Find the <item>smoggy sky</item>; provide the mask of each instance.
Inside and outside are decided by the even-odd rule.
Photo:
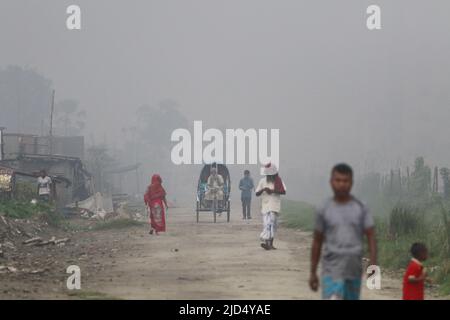
[[[327,168],[335,162],[345,160],[356,166],[385,169],[400,162],[412,163],[415,156],[421,155],[437,164],[449,164],[450,68],[450,1],[388,1],[214,0],[147,0],[143,1],[107,0],[39,0],[1,0],[0,5],[0,68],[15,65],[32,68],[52,80],[56,91],[56,100],[70,98],[78,100],[89,116],[88,129],[99,141],[106,135],[110,144],[121,135],[121,128],[132,124],[135,109],[144,104],[156,105],[161,100],[170,98],[178,103],[180,111],[190,120],[204,120],[204,127],[227,128],[280,128],[281,164],[291,168]],[[65,28],[66,9],[69,4],[78,4],[82,11],[82,31],[70,31]],[[366,7],[371,4],[379,4],[382,10],[382,31],[369,31],[366,27]]]

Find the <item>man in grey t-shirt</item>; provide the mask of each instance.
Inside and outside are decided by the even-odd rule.
[[[334,197],[325,202],[324,206],[317,210],[315,223],[314,238],[312,248],[310,286],[315,292],[318,288],[319,282],[317,275],[317,269],[322,246],[324,246],[322,257],[322,298],[327,299],[359,299],[362,274],[363,239],[365,234],[368,238],[370,254],[370,265],[376,265],[376,243],[374,233],[374,223],[372,215],[368,212],[367,207],[350,193],[353,180],[352,168],[345,164],[338,164],[333,168],[330,183],[334,193]]]

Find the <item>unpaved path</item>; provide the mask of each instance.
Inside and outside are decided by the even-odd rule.
[[[261,230],[260,216],[255,214],[253,220],[242,221],[238,210],[233,211],[231,222],[227,223],[224,217],[218,218],[218,222],[214,224],[210,213],[202,213],[200,223],[196,224],[193,210],[170,208],[167,219],[168,231],[158,236],[149,236],[147,225],[99,231],[89,231],[73,234],[72,241],[62,248],[42,248],[30,263],[37,263],[44,258],[53,262],[48,272],[37,274],[0,274],[0,299],[83,299],[102,298],[142,299],[319,299],[321,294],[310,291],[308,285],[311,233],[280,227],[275,245],[279,250],[265,251],[260,247],[258,237]],[[383,273],[381,290],[363,290],[362,299],[398,299],[401,295],[401,284],[398,278],[393,279]],[[66,267],[73,264],[81,266],[81,291],[69,291],[66,287]]]
[[[159,236],[149,236],[144,228],[136,228],[132,230],[122,231],[127,233],[114,265],[105,274],[100,274],[84,286],[89,290],[96,290],[114,297],[129,299],[319,299],[320,295],[309,290],[307,282],[309,273],[309,252],[311,237],[309,233],[283,228],[279,229],[279,238],[275,244],[278,250],[266,251],[259,247],[258,237],[262,223],[256,214],[253,220],[243,221],[238,214],[233,216],[230,223],[226,223],[225,217],[219,218],[216,224],[212,223],[212,217],[207,213],[203,213],[199,225],[195,221],[194,214],[188,209],[170,209],[168,217],[168,232]],[[385,288],[381,290],[363,290],[363,299],[397,299],[400,295],[400,282],[385,278],[383,282]]]

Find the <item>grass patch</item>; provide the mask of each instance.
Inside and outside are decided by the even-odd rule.
[[[137,221],[132,219],[124,218],[122,219],[116,219],[103,222],[99,222],[99,223],[93,226],[91,230],[99,231],[100,230],[119,229],[137,226],[141,226],[146,223],[141,221]]]
[[[404,270],[411,259],[410,248],[414,242],[424,242],[429,250],[429,258],[425,264],[434,283],[439,285],[439,293],[443,295],[450,295],[450,256],[448,252],[448,237],[445,225],[449,220],[443,219],[441,210],[438,206],[430,204],[419,206],[415,206],[396,203],[389,208],[388,203],[378,207],[390,211],[374,215],[377,235],[379,265],[383,268],[394,270]],[[282,207],[282,224],[287,227],[309,231],[313,231],[315,210],[313,206],[305,202],[289,200],[283,200]]]
[[[26,219],[38,214],[45,214],[50,213],[53,209],[51,205],[46,203],[39,203],[33,204],[28,201],[6,200],[0,202],[0,213],[7,217],[17,219]]]
[[[83,232],[88,231],[90,230],[88,226],[84,225],[80,225],[66,221],[62,221],[61,225],[60,226],[64,231],[69,232]]]
[[[447,209],[441,207],[435,203],[428,203],[427,205],[417,206],[405,205],[404,203],[395,205],[390,212],[384,215],[375,217],[377,233],[378,251],[379,263],[382,268],[397,270],[406,268],[411,258],[410,251],[411,245],[415,242],[423,242],[428,247],[429,253],[429,257],[424,266],[429,270],[429,274],[434,283],[439,285],[439,290],[442,295],[450,294],[450,258],[448,246],[447,219],[442,217],[442,215],[447,215]]]
[[[48,223],[48,225],[52,226],[53,227],[60,227],[64,218],[60,212],[57,212],[54,208],[50,208],[52,209],[39,213],[41,214],[41,218]]]
[[[61,212],[57,211],[54,205],[55,204],[43,202],[31,203],[31,201],[25,200],[6,200],[0,201],[0,215],[10,218],[15,219],[30,219],[34,217],[38,218],[44,221],[49,225],[53,227],[59,227],[62,225],[64,218]]]
[[[118,298],[107,295],[107,294],[95,291],[74,290],[69,292],[68,291],[68,296],[84,300],[119,300]]]
[[[289,228],[293,228],[302,229],[308,231],[312,231],[314,227],[314,222],[315,210],[313,206],[305,202],[300,201],[288,200],[283,200],[282,207],[282,212],[281,217],[283,225]]]
[[[19,201],[28,202],[35,198],[36,198],[36,184],[33,182],[26,181],[22,181],[18,180],[20,181],[16,181],[15,185],[14,198]]]
[[[436,283],[440,284],[439,289],[440,294],[445,295],[450,295],[450,259],[448,259],[444,261],[441,261],[438,269],[434,271],[431,275]]]

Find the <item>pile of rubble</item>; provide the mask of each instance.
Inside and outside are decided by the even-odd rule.
[[[74,216],[78,216],[85,219],[103,221],[117,218],[120,219],[126,218],[133,219],[133,215],[129,213],[127,209],[128,201],[127,197],[123,197],[117,201],[117,199],[114,203],[112,197],[106,196],[98,192],[96,194],[82,201],[70,204],[65,209],[66,215]]]
[[[78,217],[89,220],[98,221],[105,221],[115,219],[122,219],[126,218],[133,219],[133,216],[126,211],[122,206],[119,206],[116,211],[107,211],[103,209],[99,209],[91,210],[84,208],[76,207],[78,208],[65,208],[66,215],[73,217]]]
[[[22,256],[30,256],[28,248],[33,246],[40,247],[51,245],[60,247],[63,246],[70,241],[70,238],[64,237],[58,238],[51,234],[57,232],[53,228],[49,227],[48,223],[37,218],[31,219],[14,219],[6,217],[0,214],[0,273],[16,273],[18,269],[10,264],[22,260]],[[36,270],[30,270],[31,273]]]

